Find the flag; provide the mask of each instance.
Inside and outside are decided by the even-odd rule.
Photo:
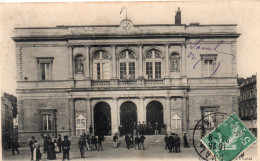
[[[120,13],[121,14],[126,8],[127,7],[122,7]]]

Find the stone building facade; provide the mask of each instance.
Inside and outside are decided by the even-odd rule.
[[[252,77],[245,79],[239,83],[239,89],[240,93],[239,98],[239,115],[240,117],[249,129],[253,129],[252,130],[256,136],[257,130],[257,125],[256,127],[257,119],[257,86],[256,75],[252,75]]]
[[[172,24],[156,24],[138,25],[128,19],[124,19],[118,25],[84,26],[64,26],[37,28],[15,28],[16,35],[13,39],[16,45],[18,110],[19,118],[19,136],[26,138],[44,133],[53,133],[56,119],[58,133],[78,136],[84,132],[88,132],[88,128],[91,124],[98,135],[101,131],[106,135],[111,135],[117,132],[120,125],[128,126],[134,123],[143,122],[157,123],[161,125],[165,124],[167,132],[175,132],[180,134],[186,132],[191,133],[197,121],[201,119],[202,114],[209,114],[216,111],[224,111],[229,114],[238,109],[238,99],[236,41],[239,35],[236,31],[236,25],[228,25]],[[207,128],[213,128],[214,125],[209,124]],[[56,117],[54,119],[54,110],[57,110]]]

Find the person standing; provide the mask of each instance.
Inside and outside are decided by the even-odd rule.
[[[63,156],[63,160],[67,159],[68,161],[69,159],[70,152],[69,154],[70,150],[70,147],[71,143],[69,139],[68,141],[68,136],[66,136],[68,135],[64,136],[64,140],[62,142],[62,146]]]
[[[31,139],[32,139],[29,143],[30,150],[31,154],[31,160],[33,160],[33,154],[34,148],[34,144],[36,141],[34,136],[32,136]]]
[[[138,133],[135,137],[135,151],[138,147],[138,150],[140,150],[140,139]]]
[[[61,151],[62,139],[60,134],[58,134],[58,141],[57,139],[58,143],[57,144],[59,149],[59,153],[61,153]]]
[[[95,150],[97,150],[97,140],[96,136],[93,135],[91,139],[91,143],[94,147],[95,145]]]
[[[90,124],[89,131],[90,136],[92,136],[93,130],[92,124],[91,126]]]
[[[103,149],[102,145],[103,139],[104,137],[101,135],[99,135],[98,138],[98,151],[103,151]]]
[[[145,150],[144,145],[145,138],[143,134],[140,138],[140,145],[141,143],[140,147],[141,145],[140,150],[142,147],[144,151]]]
[[[134,148],[134,137],[132,133],[130,136],[130,148]]]
[[[90,148],[90,140],[89,135],[86,135],[86,146],[88,151],[92,150]]]
[[[40,144],[36,142],[34,145],[34,151],[33,160],[36,161],[40,161],[42,156],[41,152],[40,151]]]
[[[180,153],[180,136],[179,138],[178,134],[176,134],[175,139],[175,151],[176,153]]]
[[[169,149],[169,139],[168,134],[166,134],[164,139],[166,146],[165,145],[165,150]]]
[[[188,139],[186,134],[185,132],[183,137],[184,141],[184,148],[190,148],[188,143]]]
[[[130,142],[130,138],[128,134],[125,135],[125,140],[127,148],[128,149],[130,149],[130,144],[129,146]]]
[[[56,159],[55,146],[53,141],[51,139],[48,144],[47,157],[47,159],[51,160],[55,160]]]
[[[173,133],[170,133],[172,134],[168,137],[168,141],[169,145],[168,143],[169,148],[169,152],[172,153],[173,147],[174,149],[173,144],[174,138],[173,137]]]
[[[155,125],[155,135],[158,135],[158,122],[156,122]]]
[[[78,142],[78,146],[80,150],[81,158],[84,158],[85,150],[86,146],[86,142],[83,135],[82,134]]]
[[[19,149],[18,151],[19,145],[19,144],[17,140],[16,139],[12,139],[12,144],[11,142],[12,150],[12,154],[15,155],[15,152],[16,150],[19,156]]]
[[[114,148],[117,148],[118,138],[117,133],[115,133],[114,137],[113,135]]]

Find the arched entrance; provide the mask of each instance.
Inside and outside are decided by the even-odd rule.
[[[131,101],[127,101],[123,103],[120,108],[120,124],[122,125],[122,129],[120,129],[121,133],[122,134],[131,133],[133,132],[133,128],[137,125],[137,109],[136,105],[132,102]]]
[[[111,109],[108,103],[104,102],[100,102],[96,104],[94,108],[94,131],[95,135],[111,135]]]
[[[147,134],[154,134],[155,129],[157,128],[160,134],[161,127],[162,129],[164,123],[163,120],[163,107],[161,103],[157,101],[152,101],[147,105],[146,110],[146,120],[148,129],[146,130]]]

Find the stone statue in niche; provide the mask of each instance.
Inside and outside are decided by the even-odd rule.
[[[178,59],[173,59],[172,67],[172,71],[178,71],[178,68],[179,64]]]
[[[83,66],[83,62],[81,61],[83,61],[83,57],[81,56],[77,56],[79,57],[76,57],[75,65],[75,69],[76,73],[82,73],[84,68]]]

